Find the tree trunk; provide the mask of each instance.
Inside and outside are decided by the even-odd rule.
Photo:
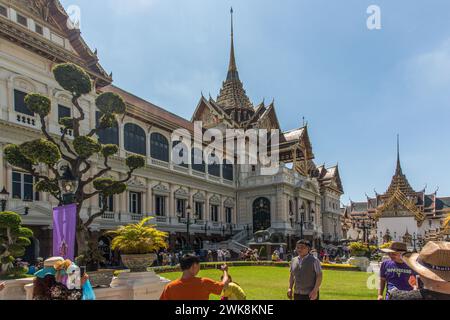
[[[91,235],[90,230],[87,228],[82,224],[77,226],[76,238],[77,244],[77,249],[78,249],[75,255],[76,256],[80,255],[88,250],[88,243],[90,239]]]

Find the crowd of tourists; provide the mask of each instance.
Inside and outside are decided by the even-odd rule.
[[[378,291],[378,300],[450,300],[450,242],[429,242],[420,253],[408,252],[406,243],[394,242],[389,247],[381,250],[389,257],[381,264],[380,275],[380,287]],[[170,283],[166,286],[160,298],[162,300],[209,300],[210,295],[220,295],[223,300],[245,300],[246,296],[244,290],[238,283],[234,282],[228,272],[228,268],[225,263],[221,268],[223,274],[220,281],[197,277],[200,270],[200,259],[194,255],[186,255],[181,258],[180,264],[183,272],[181,278]],[[319,300],[323,276],[321,262],[316,251],[312,250],[311,243],[306,240],[300,240],[296,245],[295,256],[291,261],[289,283],[287,294],[289,300]],[[274,258],[281,259],[280,252],[276,249],[273,254]],[[246,251],[245,254],[251,255],[253,251]]]
[[[380,250],[387,255],[381,265],[379,274],[380,284],[378,291],[378,300],[450,300],[450,242],[432,242],[427,243],[419,253],[408,252],[407,244],[399,242],[392,242],[388,248]],[[227,250],[220,249],[216,252],[217,258],[221,263],[222,277],[218,280],[198,277],[201,262],[200,255],[194,254],[184,255],[180,252],[171,253],[167,252],[160,252],[162,261],[170,263],[170,256],[176,257],[182,270],[181,278],[166,285],[160,300],[209,300],[210,295],[218,295],[223,300],[246,300],[245,290],[230,276],[226,262],[229,256]],[[72,262],[59,257],[54,257],[43,261],[39,260],[29,268],[35,275],[33,296],[35,300],[95,300],[95,295],[89,282],[89,277],[85,273],[77,277],[76,272],[79,268]],[[296,244],[295,255],[291,260],[287,294],[289,300],[319,300],[323,276],[319,252],[312,249],[311,243],[306,240],[301,240]],[[241,259],[257,259],[257,251],[253,250],[241,251]],[[284,250],[280,249],[273,251],[273,260],[279,261],[284,258]],[[5,289],[6,284],[0,282],[0,291]],[[211,258],[214,252],[210,251],[205,254]]]

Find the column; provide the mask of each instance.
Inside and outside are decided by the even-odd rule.
[[[0,192],[6,186],[5,175],[5,168],[3,154],[4,147],[3,144],[0,144]]]
[[[205,204],[205,208],[204,212],[205,218],[204,220],[207,222],[211,221],[210,216],[210,210],[209,199],[210,195],[207,191],[205,194],[206,196]]]
[[[119,123],[118,125],[119,133],[119,149],[120,149],[119,153],[120,157],[124,157],[125,156],[124,145],[124,127],[123,123]]]
[[[146,182],[147,187],[146,206],[146,211],[147,215],[149,215],[154,216],[155,214],[153,206],[153,196],[152,191],[151,180],[149,179],[147,179],[147,184]]]
[[[175,200],[174,196],[175,194],[175,185],[169,184],[169,191],[170,189],[169,198],[169,209],[168,216],[171,217],[176,220],[177,216],[176,218]]]

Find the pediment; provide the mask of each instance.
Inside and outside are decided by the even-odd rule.
[[[206,199],[204,194],[201,192],[196,192],[198,193],[194,194],[193,198],[195,199],[193,200],[200,201],[205,201],[205,199]]]
[[[152,188],[153,191],[159,193],[157,192],[162,193],[168,193],[170,192],[168,187],[161,183],[158,184]]]
[[[212,204],[216,204],[220,205],[220,197],[216,195],[214,195],[210,198],[209,202]]]
[[[224,203],[225,206],[228,207],[234,207],[235,203],[234,199],[230,198],[227,198]]]
[[[145,184],[141,179],[134,177],[127,182],[127,186],[130,188],[141,189],[146,189],[146,185]]]
[[[183,188],[181,187],[175,191],[175,195],[178,197],[188,198],[189,196],[189,192]]]

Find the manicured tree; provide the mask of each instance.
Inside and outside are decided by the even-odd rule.
[[[0,273],[5,274],[13,273],[16,271],[25,273],[24,270],[14,270],[13,262],[14,262],[16,258],[22,257],[25,253],[25,248],[31,244],[30,238],[33,236],[33,232],[27,228],[21,227],[22,220],[18,214],[13,212],[0,212]]]
[[[44,138],[24,143],[20,145],[9,145],[5,148],[4,153],[7,162],[28,172],[37,180],[35,187],[37,191],[49,193],[59,201],[60,205],[63,204],[63,195],[58,184],[61,174],[58,170],[57,165],[61,160],[69,164],[71,170],[78,183],[73,199],[77,206],[77,239],[78,251],[81,253],[86,251],[90,235],[89,226],[107,210],[107,200],[109,196],[122,193],[126,190],[126,182],[131,178],[134,171],[145,166],[145,160],[142,156],[132,155],[126,158],[125,163],[128,168],[125,179],[119,180],[103,177],[112,170],[109,163],[110,157],[116,154],[119,149],[117,145],[101,144],[96,137],[99,131],[117,126],[117,117],[125,115],[126,105],[122,98],[114,93],[102,93],[96,97],[96,106],[101,115],[97,127],[85,133],[80,129],[87,115],[80,105],[79,101],[82,96],[91,93],[93,88],[90,77],[82,68],[70,63],[56,65],[53,70],[54,77],[61,87],[70,93],[72,97],[71,101],[75,109],[74,116],[60,119],[60,124],[63,128],[62,133],[58,135],[50,134],[47,127],[46,118],[50,113],[51,109],[50,99],[42,95],[34,93],[27,95],[25,99],[28,108],[39,117]],[[102,210],[91,215],[84,221],[79,215],[85,201],[99,195],[103,196]],[[91,167],[95,157],[101,160],[100,168],[96,174],[91,174]],[[43,175],[36,169],[43,164],[48,168],[51,175]],[[66,138],[69,130],[73,132],[73,140]],[[94,192],[87,192],[88,186],[93,186]]]

